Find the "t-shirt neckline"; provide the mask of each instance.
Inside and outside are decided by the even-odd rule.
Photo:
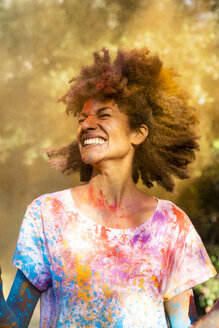
[[[129,228],[113,228],[105,226],[95,222],[91,219],[85,215],[81,213],[77,206],[76,205],[71,193],[71,188],[67,189],[67,191],[66,189],[69,200],[69,205],[72,207],[79,217],[85,221],[90,225],[94,227],[99,227],[100,229],[104,229],[111,232],[124,233],[128,233],[135,232],[135,233],[143,228],[144,228],[149,225],[152,220],[159,209],[161,200],[155,197],[154,197],[157,201],[157,206],[154,212],[151,217],[149,217],[146,221],[139,225],[135,227]]]

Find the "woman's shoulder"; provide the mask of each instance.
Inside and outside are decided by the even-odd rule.
[[[164,199],[160,199],[160,197],[158,200],[159,204],[159,208],[163,211],[170,213],[172,212],[172,214],[177,215],[186,215],[186,214],[182,208],[178,205],[172,201]]]
[[[158,199],[159,203],[159,207],[158,210],[164,214],[166,216],[172,221],[177,222],[191,223],[191,222],[188,216],[181,207],[180,207],[170,200]]]
[[[43,208],[43,207],[51,205],[57,207],[62,204],[65,203],[68,198],[70,193],[70,189],[66,189],[58,191],[43,194],[34,199],[28,206],[28,207],[35,208]]]

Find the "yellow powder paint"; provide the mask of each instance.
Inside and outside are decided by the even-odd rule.
[[[112,322],[113,320],[112,312],[111,310],[108,314],[108,316],[106,317],[109,322]]]
[[[142,278],[140,278],[139,285],[140,288],[144,290],[142,291],[145,291],[144,286],[144,279]]]
[[[77,254],[76,257],[76,274],[77,284],[80,288],[81,287],[78,292],[78,296],[81,300],[82,299],[87,302],[90,300],[90,293],[89,295],[90,288],[89,281],[92,275],[92,273],[91,268],[87,265],[82,265],[81,262],[82,257],[81,254]]]
[[[55,327],[54,326],[56,317],[54,316],[51,326],[51,328]]]
[[[95,279],[96,282],[101,280],[100,273],[98,272],[96,272],[94,273]]]
[[[67,247],[69,244],[67,240],[65,238],[62,243],[64,247]]]
[[[110,296],[111,294],[110,288],[108,284],[106,283],[105,282],[102,286],[103,293],[107,296]]]
[[[98,316],[97,313],[92,313],[90,312],[89,314],[85,314],[84,317],[85,321],[88,321],[86,322],[90,321],[91,322],[95,320],[95,318],[96,320]],[[88,323],[86,327],[90,327]]]
[[[79,298],[86,302],[89,302],[90,299],[89,290],[88,288],[80,288],[78,291],[78,298]]]
[[[76,255],[76,274],[77,282],[79,286],[82,286],[88,282],[92,274],[91,268],[87,265],[81,265],[80,262],[80,255]]]
[[[178,90],[176,82],[172,79],[172,71],[170,69],[162,68],[161,69],[160,76],[160,80],[162,81],[166,81],[164,82],[165,86],[165,91],[170,94],[175,93],[177,94]]]
[[[25,291],[28,286],[28,282],[23,282],[21,288],[20,296],[22,297]]]
[[[154,286],[157,287],[159,286],[158,282],[157,277],[153,275],[151,278],[153,281],[154,279]]]

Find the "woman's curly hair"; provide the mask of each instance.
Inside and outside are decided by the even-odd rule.
[[[141,176],[143,184],[152,188],[154,180],[168,191],[173,191],[175,183],[172,176],[176,176],[181,179],[188,178],[188,164],[195,160],[195,150],[199,150],[197,128],[198,118],[194,108],[188,105],[187,97],[180,89],[175,80],[176,75],[172,70],[164,68],[161,59],[156,55],[150,55],[149,49],[118,50],[116,58],[112,61],[108,50],[103,47],[102,52],[94,52],[94,63],[89,66],[83,66],[79,76],[69,81],[74,83],[64,96],[58,100],[66,103],[67,113],[72,113],[75,117],[81,110],[86,100],[93,98],[103,101],[113,100],[128,117],[131,130],[135,129],[143,123],[147,125],[149,133],[144,142],[136,148],[133,160],[133,179],[136,184]],[[80,172],[81,181],[90,181],[93,167],[82,162],[77,142],[73,141],[69,146],[46,150],[53,165],[69,174],[76,171]]]

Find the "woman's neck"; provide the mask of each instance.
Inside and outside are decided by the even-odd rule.
[[[94,168],[92,177],[90,181],[87,186],[90,200],[95,206],[100,207],[106,210],[108,209],[112,209],[115,211],[120,208],[125,207],[129,204],[131,199],[133,200],[133,196],[136,195],[136,191],[140,192],[135,185],[132,178],[130,174],[130,169],[127,173],[126,170],[119,170],[118,167],[114,171],[112,166],[109,170],[100,171]]]
[[[128,228],[137,226],[146,221],[147,218],[152,216],[157,206],[157,201],[152,197],[139,190],[135,185],[129,170],[127,175],[124,166],[119,171],[118,166],[115,171],[112,166],[108,171],[106,170],[99,170],[94,167],[92,177],[89,183],[72,190],[72,196],[77,206],[84,215],[92,219],[93,221],[105,226],[120,228]]]

